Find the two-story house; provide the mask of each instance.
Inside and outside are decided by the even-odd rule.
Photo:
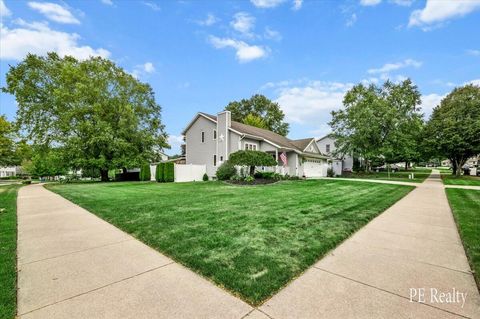
[[[223,111],[216,116],[199,112],[181,133],[185,136],[186,150],[186,164],[193,164],[206,165],[207,176],[214,177],[218,167],[229,158],[230,154],[240,150],[256,150],[269,153],[276,159],[278,166],[273,168],[259,167],[258,170],[274,171],[292,176],[307,177],[317,177],[326,176],[329,157],[322,154],[318,148],[314,138],[309,138],[297,140],[293,140],[268,130],[255,127],[231,120],[231,112]]]
[[[319,148],[320,152],[329,156],[332,156],[336,159],[332,161],[335,165],[334,169],[336,174],[339,175],[344,171],[353,171],[353,157],[349,155],[343,154],[335,154],[336,148],[335,143],[335,139],[331,135],[327,135],[323,137],[316,140],[317,147]],[[337,162],[340,161],[341,165]],[[341,166],[341,168],[337,167]]]

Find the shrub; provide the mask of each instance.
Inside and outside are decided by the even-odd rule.
[[[252,183],[256,180],[255,179],[253,176],[250,175],[244,178],[245,182]]]
[[[216,175],[219,181],[220,180],[227,180],[229,179],[237,173],[236,170],[235,166],[228,160],[221,164],[220,166],[217,170]]]
[[[164,175],[164,171],[165,163],[159,163],[156,167],[156,169],[155,178],[157,182],[164,182],[165,180]]]
[[[328,168],[327,171],[327,177],[335,177],[335,174],[333,168]]]
[[[249,166],[249,174],[254,176],[255,166],[274,166],[278,164],[273,157],[269,154],[261,151],[245,150],[241,150],[231,154],[229,160],[233,165],[244,166]]]
[[[142,165],[140,171],[140,180],[143,181],[150,181],[151,177],[150,165],[148,164],[144,164],[146,165]]]
[[[165,182],[174,182],[174,163],[170,163],[165,163],[164,172],[164,178]]]
[[[205,173],[204,173],[203,177],[203,181],[208,181],[209,179],[208,175]]]
[[[283,176],[282,175],[278,173],[274,173],[272,176],[273,179],[278,180],[282,180]]]
[[[31,184],[32,181],[30,180],[24,180],[23,179],[22,184],[28,184],[26,185]]]
[[[255,178],[268,179],[273,179],[274,173],[272,172],[256,172],[254,175]]]

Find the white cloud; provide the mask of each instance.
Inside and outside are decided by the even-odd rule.
[[[310,81],[304,85],[280,87],[276,90],[278,97],[274,100],[279,103],[286,116],[287,120],[293,123],[306,124],[312,124],[316,126],[320,123],[326,123],[331,119],[330,111],[339,109],[343,105],[342,101],[345,94],[354,84],[348,83],[314,81]]]
[[[110,52],[102,48],[95,49],[89,46],[82,46],[78,44],[80,36],[74,33],[68,33],[51,29],[48,24],[36,22],[28,23],[22,20],[15,20],[19,27],[10,29],[3,25],[0,25],[0,47],[3,47],[0,51],[0,59],[5,60],[21,60],[29,53],[42,55],[52,51],[57,52],[60,56],[70,55],[80,59],[86,59],[92,56],[97,56],[108,57]]]
[[[395,4],[402,6],[411,6],[411,4],[415,1],[413,0],[391,0],[391,2],[393,2]]]
[[[351,27],[352,26],[356,23],[357,19],[357,16],[354,12],[347,21],[346,24],[347,27]]]
[[[169,135],[168,140],[167,140],[169,145],[171,146],[170,152],[168,153],[176,154],[180,154],[181,150],[181,145],[185,143],[183,140],[183,136],[181,135]]]
[[[153,73],[155,70],[155,68],[153,64],[154,63],[148,62],[143,65],[143,67],[144,71],[148,73]]]
[[[373,69],[369,69],[367,72],[370,74],[383,74],[403,68],[409,67],[413,67],[417,68],[421,66],[422,64],[423,63],[412,59],[407,59],[405,60],[400,62],[394,63],[388,63],[379,68]]]
[[[424,118],[427,119],[429,118],[433,110],[436,106],[440,104],[441,100],[447,95],[440,95],[435,93],[431,93],[433,94],[422,95],[421,99],[422,101],[421,105],[422,111],[424,114]]]
[[[381,0],[360,0],[360,5],[365,6],[375,6],[381,3]]]
[[[112,6],[113,5],[113,1],[111,0],[101,0],[102,3],[108,5]]]
[[[80,24],[79,20],[75,18],[71,12],[65,8],[55,3],[43,2],[44,3],[38,2],[28,2],[28,6],[34,10],[35,10],[42,14],[51,20],[59,23],[70,24]]]
[[[136,78],[139,78],[141,75],[150,74],[154,72],[155,72],[155,68],[152,62],[146,62],[146,63],[138,65],[136,65],[134,69],[130,74]]]
[[[253,5],[259,8],[273,8],[279,5],[284,2],[286,1],[284,0],[250,0]]]
[[[159,6],[155,3],[153,2],[146,1],[142,2],[144,5],[155,11],[159,11],[161,10],[160,6]]]
[[[427,0],[425,8],[413,11],[410,16],[409,22],[408,26],[423,26],[441,23],[450,19],[463,16],[475,10],[480,8],[480,1],[470,0],[443,1],[433,0]],[[423,30],[429,30],[427,27]]]
[[[476,79],[472,80],[466,83],[467,84],[472,84],[476,86],[480,86],[480,79]]]
[[[255,18],[249,14],[245,12],[239,12],[234,15],[233,19],[230,23],[231,27],[242,34],[248,36],[252,36],[251,31],[255,26]]]
[[[3,0],[0,0],[0,17],[10,16],[11,15],[11,11],[8,9]]]
[[[480,56],[480,50],[476,50],[470,49],[471,50],[467,50],[466,53],[473,56]]]
[[[267,39],[269,39],[273,40],[278,41],[282,40],[282,36],[278,31],[274,30],[267,26],[265,29],[264,33],[264,37]]]
[[[214,24],[219,21],[216,16],[210,13],[208,13],[206,18],[203,20],[199,20],[198,19],[197,24],[204,26],[210,26]]]
[[[293,4],[292,9],[296,11],[297,10],[301,9],[303,2],[303,0],[293,0]]]
[[[210,36],[209,39],[210,42],[215,48],[220,49],[230,47],[236,49],[236,58],[241,62],[249,62],[253,60],[265,57],[268,53],[268,48],[263,47],[255,45],[250,45],[242,41],[237,40],[229,38],[219,38],[214,36]]]

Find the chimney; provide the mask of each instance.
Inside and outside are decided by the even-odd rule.
[[[222,111],[217,114],[217,119],[219,124],[222,123],[223,123],[223,126],[230,127],[231,127],[231,112],[229,111]]]
[[[229,156],[229,130],[228,130],[231,126],[231,111],[222,111],[217,114],[217,145],[218,161],[221,162],[228,160]]]

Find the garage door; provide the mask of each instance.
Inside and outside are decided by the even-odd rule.
[[[321,177],[326,176],[326,164],[323,162],[319,160],[308,160],[304,162],[304,174],[307,178],[310,177]]]

